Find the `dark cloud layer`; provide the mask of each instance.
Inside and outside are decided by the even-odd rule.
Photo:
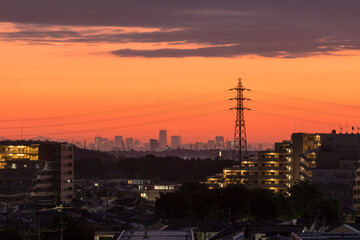
[[[1,39],[10,41],[15,40],[23,40],[31,42],[99,42],[122,43],[133,42],[156,43],[172,43],[173,48],[156,49],[152,50],[132,49],[125,49],[113,50],[113,54],[123,57],[139,56],[144,57],[187,57],[191,56],[210,57],[232,57],[251,54],[270,57],[295,57],[319,54],[329,54],[344,49],[360,49],[360,1],[356,0],[335,1],[331,0],[301,1],[275,0],[251,1],[229,0],[200,0],[194,1],[186,0],[130,0],[126,1],[112,0],[103,1],[93,0],[60,1],[36,0],[1,0],[0,5],[0,21],[22,24],[38,24],[38,29],[22,29],[17,32],[0,34]],[[145,32],[92,32],[69,30],[44,30],[40,27],[52,25],[63,26],[100,26],[160,28],[160,31]],[[205,47],[181,49],[175,47],[180,43],[189,43],[198,44]]]

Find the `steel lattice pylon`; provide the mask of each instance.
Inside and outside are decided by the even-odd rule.
[[[244,91],[250,91],[250,89],[244,88],[242,83],[242,79],[240,77],[237,85],[236,88],[229,90],[236,90],[237,94],[236,98],[232,98],[231,100],[235,100],[237,101],[237,105],[234,109],[236,110],[236,115],[234,135],[234,141],[233,156],[232,160],[237,161],[241,164],[243,160],[247,157],[248,153],[247,152],[247,144],[246,133],[244,112],[251,109],[245,107],[244,105],[244,101],[250,99],[245,98],[244,95]]]

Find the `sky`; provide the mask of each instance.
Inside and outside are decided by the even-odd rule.
[[[1,95],[0,136],[11,139],[25,139],[42,135],[57,139],[93,141],[95,135],[111,138],[116,135],[148,141],[149,138],[157,138],[160,129],[168,129],[168,135],[181,135],[183,142],[204,142],[220,134],[229,140],[233,139],[235,111],[228,110],[236,104],[229,100],[236,94],[228,89],[235,87],[239,77],[250,91],[246,92],[248,110],[245,114],[248,143],[281,141],[289,138],[292,132],[329,132],[333,129],[344,132],[357,132],[360,125],[360,106],[359,102],[360,76],[360,2],[324,0],[310,1],[238,1],[232,0],[224,1],[204,0],[194,1],[176,0],[97,1],[93,0],[62,1],[32,0],[1,0],[0,5],[0,73]]]

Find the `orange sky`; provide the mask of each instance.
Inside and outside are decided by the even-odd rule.
[[[331,55],[320,55],[296,58],[287,58],[247,56],[229,58],[215,57],[157,58],[127,57],[118,57],[108,53],[114,49],[136,47],[149,48],[158,46],[154,44],[128,43],[58,43],[50,45],[30,43],[22,40],[14,41],[2,40],[0,44],[0,75],[1,89],[0,100],[2,104],[0,136],[13,139],[20,138],[20,128],[22,119],[24,138],[42,135],[58,138],[93,141],[94,135],[112,138],[115,134],[146,141],[150,138],[157,138],[159,129],[168,129],[168,135],[181,135],[184,142],[206,141],[220,134],[230,140],[233,136],[235,112],[226,110],[233,106],[228,100],[234,94],[226,91],[236,85],[238,77],[243,77],[245,86],[254,91],[246,95],[253,100],[247,104],[253,111],[246,112],[246,122],[248,142],[271,142],[287,139],[293,131],[318,132],[328,132],[333,128],[339,129],[339,124],[351,131],[351,126],[359,126],[360,52],[356,51],[341,51]],[[1,31],[11,31],[11,24],[3,23]],[[47,118],[61,116],[61,119],[30,120],[34,118]],[[84,112],[85,116],[78,116]]]

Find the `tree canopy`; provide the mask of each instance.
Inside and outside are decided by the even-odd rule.
[[[254,218],[278,218],[286,220],[293,218],[299,218],[307,216],[316,210],[320,211],[321,215],[326,217],[326,219],[338,219],[340,218],[337,202],[326,198],[325,194],[316,186],[308,182],[300,182],[289,189],[290,195],[283,193],[275,193],[266,189],[248,189],[241,185],[232,186],[227,188],[221,188],[209,190],[206,185],[195,183],[184,183],[180,189],[172,193],[161,194],[156,203],[156,213],[159,218],[186,218],[190,217],[201,218],[209,218],[222,221],[236,221]]]

